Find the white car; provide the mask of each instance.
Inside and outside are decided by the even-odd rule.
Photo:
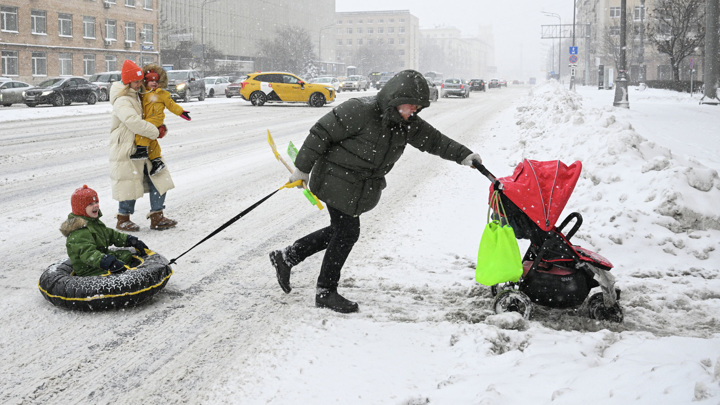
[[[310,80],[310,83],[329,85],[334,89],[337,94],[342,90],[341,83],[337,77],[325,76],[321,76]]]
[[[226,77],[207,77],[203,80],[205,81],[205,89],[207,97],[213,97],[217,94],[225,94],[227,86],[231,83]]]

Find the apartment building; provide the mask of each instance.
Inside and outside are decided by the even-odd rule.
[[[420,37],[419,20],[407,10],[393,10],[395,11],[336,12],[335,35],[335,51],[338,61],[348,66],[355,66],[357,73],[368,74],[372,72],[393,71],[399,71],[405,69],[419,69]]]
[[[48,77],[63,76],[89,76],[95,73],[120,69],[123,61],[128,58],[141,65],[152,62],[158,62],[159,56],[156,30],[158,19],[157,0],[0,0],[0,50],[2,57],[0,75],[33,84],[37,84]]]
[[[421,29],[423,62],[422,70],[442,72],[445,77],[459,77],[467,79],[485,77],[496,72],[496,67],[490,65],[493,53],[492,36],[488,40],[477,37],[462,37],[460,29],[452,27],[441,27],[430,29]]]

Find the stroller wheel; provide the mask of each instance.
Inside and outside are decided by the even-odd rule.
[[[494,311],[498,314],[506,312],[517,312],[521,314],[524,319],[529,319],[532,311],[533,304],[527,295],[519,291],[507,289],[500,292],[494,299],[493,304]]]
[[[591,319],[604,320],[620,323],[624,320],[624,315],[622,309],[617,302],[611,307],[605,307],[604,303],[603,294],[601,292],[593,295],[588,299],[587,308],[589,312],[589,316]]]

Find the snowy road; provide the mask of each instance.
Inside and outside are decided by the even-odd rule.
[[[179,260],[168,286],[147,306],[115,312],[79,313],[54,308],[37,291],[37,279],[47,266],[65,256],[64,239],[57,229],[69,211],[69,197],[73,190],[85,183],[99,192],[105,223],[111,226],[117,203],[110,198],[108,163],[109,104],[34,109],[32,120],[13,121],[7,114],[28,114],[25,107],[1,109],[0,158],[0,241],[6,268],[0,274],[1,335],[0,340],[0,404],[58,403],[252,403],[253,390],[280,382],[263,380],[257,371],[263,367],[282,367],[282,358],[303,349],[285,339],[299,325],[334,323],[337,315],[313,308],[313,288],[320,257],[310,258],[293,276],[294,293],[285,296],[277,285],[266,254],[327,223],[327,214],[309,205],[297,190],[283,190],[243,219]],[[291,141],[300,146],[310,126],[333,106],[318,109],[292,105],[271,105],[256,109],[240,99],[221,99],[183,104],[194,119],[189,124],[170,114],[166,122],[171,132],[160,142],[177,187],[168,194],[166,216],[180,221],[177,229],[150,233],[145,215],[149,208],[147,198],[138,202],[133,220],[142,226],[138,236],[155,250],[172,259],[233,216],[286,182],[288,172],[273,157],[264,134],[269,128],[280,151]],[[359,243],[349,263],[388,267],[386,282],[347,270],[343,285],[365,312],[359,319],[443,320],[458,304],[452,284],[427,286],[427,277],[415,281],[411,269],[395,266],[393,254],[411,245],[411,252],[440,244],[438,251],[454,270],[465,270],[464,281],[472,277],[473,256],[479,236],[477,229],[467,230],[468,219],[438,214],[474,205],[480,207],[471,223],[482,223],[487,187],[478,173],[409,149],[391,176],[380,208],[363,217],[363,243]],[[424,118],[443,132],[482,154],[484,140],[492,137],[493,118],[528,90],[522,87],[471,95],[471,99],[442,99],[422,114]],[[448,232],[459,233],[451,242],[438,235],[422,235],[423,222],[445,221]],[[443,206],[424,208],[420,216],[413,209],[429,193],[446,193]],[[373,257],[372,249],[392,241],[384,257]],[[479,184],[483,187],[445,186],[449,183]],[[412,313],[402,313],[405,302],[416,306]],[[340,101],[358,94],[340,93]],[[455,249],[467,253],[448,258]]]

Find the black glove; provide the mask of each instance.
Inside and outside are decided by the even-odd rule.
[[[110,271],[110,273],[118,273],[126,270],[125,264],[121,261],[111,255],[105,255],[100,262],[100,266],[102,269]]]
[[[191,119],[189,115],[189,111],[183,111],[180,115],[180,117],[188,121],[191,121]]]
[[[145,250],[145,248],[149,250],[148,246],[136,237],[132,235],[128,235],[127,239],[126,240],[126,246],[135,248],[140,255],[142,256],[146,256],[147,254]]]

